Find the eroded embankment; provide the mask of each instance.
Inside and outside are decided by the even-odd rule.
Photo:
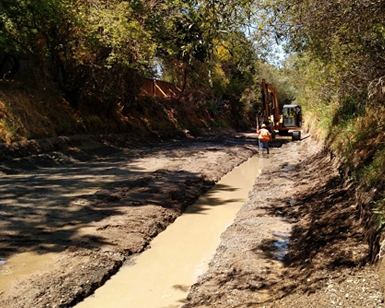
[[[222,234],[221,243],[211,263],[209,269],[192,288],[189,295],[189,302],[183,308],[202,307],[328,307],[384,307],[383,300],[379,285],[379,278],[374,268],[370,265],[365,265],[370,259],[370,249],[365,237],[368,231],[364,227],[362,204],[356,199],[355,188],[340,177],[336,160],[332,159],[309,139],[283,146],[275,155],[269,165],[257,180],[249,199],[240,210],[234,223]]]
[[[18,175],[3,175],[2,184],[6,198],[0,203],[1,227],[1,251],[6,259],[24,252],[32,252],[43,256],[49,252],[57,253],[55,260],[49,263],[36,274],[19,280],[12,288],[4,293],[0,306],[9,307],[70,307],[90,294],[121,267],[134,254],[139,253],[148,248],[150,241],[176,219],[187,206],[191,204],[225,174],[257,152],[254,136],[239,136],[189,138],[185,140],[157,144],[153,141],[149,147],[139,149],[108,146],[116,151],[100,160],[76,161],[74,154],[70,162],[65,161],[60,168],[41,168],[18,170]],[[90,193],[95,187],[88,187],[89,182],[96,182],[97,193]],[[55,153],[52,157],[63,157]],[[68,149],[76,153],[78,149]],[[97,188],[102,183],[103,189]]]

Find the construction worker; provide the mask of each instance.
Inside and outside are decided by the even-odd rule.
[[[271,141],[271,136],[270,132],[266,129],[266,125],[262,123],[261,128],[261,129],[257,131],[258,137],[260,141],[260,149],[262,153],[265,147],[267,150],[267,154],[269,154],[269,141]]]

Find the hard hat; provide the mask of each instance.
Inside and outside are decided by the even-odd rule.
[[[264,124],[262,124],[261,127],[264,128],[267,126]]]

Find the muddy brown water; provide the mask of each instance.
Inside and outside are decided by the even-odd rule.
[[[9,258],[2,258],[3,261],[0,262],[0,279],[1,283],[0,288],[0,292],[7,292],[15,281],[19,279],[27,278],[28,276],[37,272],[41,272],[47,265],[54,261],[57,255],[55,252],[40,254],[36,252],[25,252],[23,253],[17,254]]]
[[[236,168],[220,180],[216,186],[203,196],[169,227],[151,242],[151,248],[134,259],[134,265],[125,266],[92,296],[75,306],[77,308],[119,307],[162,308],[180,307],[184,303],[190,286],[195,283],[199,275],[204,273],[219,243],[221,234],[232,222],[238,210],[248,198],[248,194],[261,170],[268,161],[268,157],[261,159],[255,156]]]

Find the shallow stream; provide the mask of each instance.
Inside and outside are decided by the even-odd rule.
[[[248,193],[251,189],[264,164],[268,163],[268,158],[261,159],[256,156],[234,169],[220,180],[216,186],[204,195],[180,217],[171,225],[151,242],[151,248],[141,254],[133,260],[133,265],[125,266],[103,286],[97,290],[94,295],[87,298],[74,307],[79,308],[113,308],[127,307],[134,308],[168,308],[179,307],[186,302],[186,297],[191,285],[197,281],[198,276],[204,273],[220,241],[220,235],[232,222],[239,209],[248,199]]]

